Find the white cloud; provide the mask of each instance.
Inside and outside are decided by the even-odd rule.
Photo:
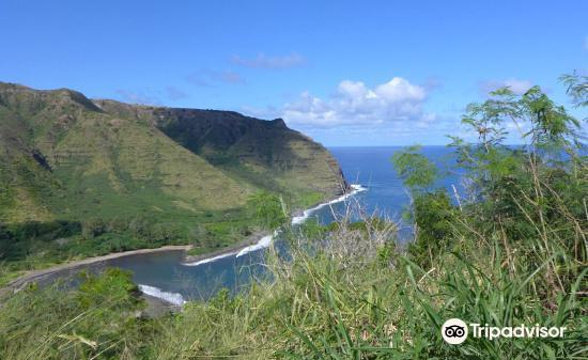
[[[223,83],[236,85],[239,84],[246,84],[245,79],[238,73],[231,70],[219,71],[207,69],[203,69],[187,76],[186,80],[192,84],[205,87],[212,86],[217,83]]]
[[[268,56],[260,52],[256,58],[250,59],[243,58],[237,55],[236,55],[231,58],[231,62],[235,64],[251,68],[277,69],[281,69],[290,68],[302,65],[306,62],[305,58],[297,53],[291,53],[290,55],[280,56]]]
[[[508,87],[514,93],[520,95],[524,94],[527,90],[533,86],[532,82],[528,80],[523,80],[512,78],[504,80],[491,80],[480,83],[480,90],[482,94],[486,96],[490,92],[503,87]]]
[[[312,95],[308,92],[303,92],[296,101],[285,104],[279,115],[290,125],[295,126],[322,128],[327,128],[343,126],[365,127],[391,125],[403,123],[409,123],[409,127],[427,128],[435,119],[435,115],[423,112],[423,104],[427,95],[425,88],[412,84],[407,80],[396,76],[388,82],[371,88],[367,87],[363,82],[347,80],[340,82],[335,92],[330,98],[324,99]]]
[[[115,91],[117,94],[119,99],[123,101],[136,104],[149,105],[161,105],[161,98],[153,93],[152,91],[134,91],[123,89],[116,89]]]
[[[122,89],[115,89],[116,96],[119,100],[130,103],[146,105],[153,105],[158,106],[164,104],[166,100],[175,101],[188,98],[188,94],[180,88],[171,85],[160,89],[146,88],[136,90]]]
[[[182,90],[176,87],[172,86],[169,86],[165,88],[166,94],[169,99],[173,101],[183,99],[188,97],[188,95]]]
[[[223,72],[216,75],[215,76],[218,80],[226,83],[233,84],[244,84],[245,82],[241,75],[233,71],[229,70]]]

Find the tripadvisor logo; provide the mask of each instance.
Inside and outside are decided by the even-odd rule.
[[[552,338],[563,337],[566,327],[543,327],[538,324],[531,326],[521,325],[514,327],[494,327],[487,324],[483,325],[475,323],[466,324],[462,319],[453,318],[446,321],[441,328],[441,335],[446,342],[453,345],[462,344],[467,338],[469,329],[471,330],[471,335],[475,338],[485,338],[492,340],[499,338]]]
[[[464,342],[467,338],[468,334],[468,328],[465,322],[460,319],[453,318],[446,321],[443,325],[441,329],[441,333],[444,340],[448,343],[454,345],[460,344]]]

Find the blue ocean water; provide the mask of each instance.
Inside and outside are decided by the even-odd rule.
[[[179,294],[185,299],[207,299],[223,287],[236,291],[250,282],[251,276],[260,272],[264,249],[240,257],[230,256],[208,263],[193,267],[186,266],[181,263],[183,255],[182,251],[174,251],[127,256],[91,266],[92,270],[107,266],[114,266],[132,271],[135,283],[148,286],[141,288],[146,292],[161,297],[171,297],[161,292]],[[362,185],[367,188],[346,201],[322,208],[311,215],[324,224],[331,222],[337,215],[345,211],[349,201],[358,202],[367,214],[374,214],[394,219],[399,219],[403,210],[409,205],[409,196],[391,163],[391,156],[402,147],[338,147],[329,149],[338,160],[349,183]],[[431,146],[422,148],[422,153],[438,164],[452,162],[452,150],[444,147]],[[455,174],[444,179],[440,185],[444,186],[459,185],[459,179]],[[410,227],[405,225],[403,231],[404,237],[409,237]]]
[[[391,159],[394,153],[403,149],[403,147],[334,147],[329,149],[338,160],[345,176],[349,183],[360,184],[368,188],[368,191],[362,192],[354,197],[359,202],[363,210],[369,215],[398,219],[406,208],[410,200],[409,195],[401,179],[394,169]],[[428,146],[421,149],[422,153],[442,168],[447,164],[453,162],[453,150],[443,146]],[[334,220],[330,210],[325,209],[316,214],[322,223],[327,223]],[[455,176],[447,176],[442,179],[440,185],[449,186],[453,184],[458,185],[459,179]],[[334,207],[340,212],[344,210],[345,204],[339,204]]]

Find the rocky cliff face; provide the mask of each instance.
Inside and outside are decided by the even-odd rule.
[[[250,194],[263,189],[287,196],[298,208],[333,197],[347,188],[337,161],[325,148],[302,134],[288,128],[282,120],[265,121],[226,111],[166,108],[125,104],[109,100],[90,100],[81,93],[69,90],[39,91],[13,84],[0,83],[0,222],[15,222],[32,220],[128,217],[144,214],[164,218],[199,216],[209,211],[226,212],[244,207]]]

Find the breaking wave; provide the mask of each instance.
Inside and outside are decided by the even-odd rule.
[[[192,263],[185,263],[184,266],[196,266],[208,263],[213,262],[219,259],[235,255],[239,257],[251,252],[263,249],[270,246],[274,238],[278,235],[279,231],[277,229],[273,234],[262,237],[256,244],[246,247],[237,253],[229,253],[205,259]],[[359,193],[367,190],[367,188],[359,184],[351,184],[350,187],[353,190],[329,202],[322,203],[312,208],[306,210],[299,216],[292,217],[291,224],[294,225],[299,225],[303,223],[315,212],[327,206],[342,202]]]
[[[186,302],[181,294],[177,293],[166,292],[156,287],[151,286],[147,285],[139,284],[139,288],[141,292],[145,294],[153,297],[158,298],[175,305],[181,306],[186,303]]]

